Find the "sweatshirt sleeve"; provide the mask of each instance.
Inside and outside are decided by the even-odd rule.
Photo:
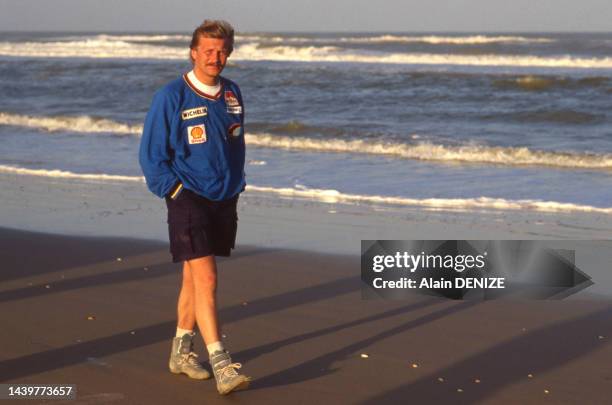
[[[154,96],[154,98],[145,120],[139,151],[139,162],[145,178],[149,190],[157,196],[162,198],[167,195],[173,186],[178,182],[178,178],[171,168],[170,163],[174,153],[171,148],[170,143],[170,139],[172,127],[172,122],[175,118],[175,104],[168,93],[161,91]]]

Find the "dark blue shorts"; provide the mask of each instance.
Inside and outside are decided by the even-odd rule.
[[[237,209],[238,195],[230,199],[222,201],[215,201],[209,200],[187,189],[183,189],[175,200],[166,197],[166,203],[168,210],[168,219],[170,250],[174,263],[211,255],[220,256],[230,256],[232,250],[235,246],[235,241],[237,230]]]

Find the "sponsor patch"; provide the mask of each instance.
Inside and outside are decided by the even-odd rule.
[[[203,143],[207,141],[206,133],[204,124],[200,124],[202,125],[189,126],[187,129],[189,144],[199,144]]]
[[[235,107],[227,107],[227,112],[233,114],[242,114],[242,108],[241,106],[237,106]]]
[[[184,110],[181,112],[182,120],[186,120],[198,117],[206,116],[207,114],[207,107],[205,106],[201,106],[203,107],[199,107],[191,109]]]
[[[236,137],[240,136],[242,133],[242,126],[239,124],[234,124],[230,126],[229,131],[228,131],[231,136]]]
[[[225,91],[225,101],[227,106],[230,107],[239,107],[240,105],[239,101],[235,95],[232,91]]]

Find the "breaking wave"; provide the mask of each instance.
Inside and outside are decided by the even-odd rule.
[[[325,203],[378,204],[454,210],[486,209],[505,210],[526,210],[546,212],[576,212],[606,214],[612,214],[612,208],[606,208],[552,201],[530,200],[511,200],[500,198],[481,197],[473,198],[427,198],[421,199],[391,196],[350,194],[331,189],[314,189],[302,187],[284,188],[249,185],[245,191],[263,193],[294,198],[306,198]],[[0,165],[0,173],[56,178],[108,181],[119,181],[144,183],[144,178],[140,176],[127,176],[103,174],[83,174],[57,170],[33,169],[4,165]]]
[[[367,140],[346,140],[333,139],[327,140],[302,137],[291,137],[266,134],[252,134],[246,136],[247,144],[256,146],[272,148],[280,148],[292,150],[308,150],[322,152],[353,153],[383,155],[416,160],[494,164],[514,166],[533,165],[569,168],[600,169],[612,169],[612,154],[565,153],[561,152],[532,150],[525,147],[501,147],[476,145],[454,146],[447,146],[425,142],[413,144],[401,143],[386,143]]]
[[[0,112],[0,125],[5,125],[18,126],[45,130],[51,132],[63,131],[83,133],[103,133],[126,134],[142,134],[142,126],[125,124],[106,119],[87,116],[34,116],[22,115]]]
[[[191,36],[187,35],[182,35],[178,34],[174,35],[119,35],[105,34],[101,34],[94,37],[94,38],[102,40],[118,40],[123,41],[146,42],[155,42],[178,41],[190,41]]]
[[[559,56],[507,55],[499,54],[477,55],[443,54],[415,53],[357,53],[332,46],[312,46],[298,47],[286,46],[260,47],[256,44],[246,44],[238,47],[235,55],[231,56],[234,60],[265,61],[322,62],[341,62],[391,64],[443,65],[479,66],[534,67],[559,68],[596,68],[607,69],[612,68],[612,57],[598,58],[573,57],[568,55]]]
[[[232,56],[232,61],[277,61],[300,62],[340,62],[390,64],[485,66],[566,68],[595,68],[607,69],[612,68],[612,57],[593,58],[564,55],[560,56],[505,55],[501,54],[475,55],[415,53],[361,53],[333,46],[281,46],[261,47],[258,42],[239,45]],[[186,48],[130,42],[123,35],[116,38],[109,36],[97,36],[90,38],[72,41],[36,42],[0,42],[0,55],[14,57],[63,58],[109,58],[130,59],[185,60],[187,56]]]
[[[280,149],[338,153],[369,154],[416,160],[468,163],[479,163],[515,166],[525,166],[530,165],[555,167],[612,170],[612,154],[601,154],[532,150],[526,147],[502,147],[478,145],[449,146],[425,142],[412,143],[386,142],[367,140],[320,139],[305,137],[275,135],[263,133],[245,135],[246,142],[251,146]],[[106,119],[94,118],[89,116],[59,117],[32,116],[0,113],[0,125],[22,126],[54,132],[61,131],[75,133],[108,133],[128,135],[141,135],[143,126],[120,123]],[[411,139],[420,139],[414,134]]]
[[[129,176],[105,174],[96,174],[76,173],[68,171],[40,169],[31,169],[7,165],[0,165],[0,172],[4,173],[20,175],[25,175],[55,178],[75,179],[88,180],[111,181],[117,181],[144,182],[144,177],[140,176]]]
[[[251,35],[237,35],[236,41],[256,42],[291,43],[331,43],[335,42],[350,43],[415,43],[465,45],[473,45],[497,43],[547,43],[554,42],[555,39],[518,36],[490,36],[480,35],[458,36],[445,36],[433,35],[417,36],[395,35],[382,35],[362,37],[361,36],[351,37],[303,37],[281,36]]]
[[[479,197],[475,198],[428,198],[422,199],[388,196],[350,194],[342,193],[336,190],[326,189],[294,188],[283,188],[248,186],[246,191],[251,191],[274,194],[288,197],[309,198],[328,203],[366,203],[420,207],[455,210],[484,209],[511,210],[527,210],[549,212],[578,212],[612,214],[612,208],[604,208],[551,201],[529,200],[511,200],[500,198]]]
[[[187,50],[182,48],[129,42],[125,40],[112,39],[101,37],[95,37],[74,41],[34,42],[0,42],[0,55],[15,57],[60,58],[111,58],[134,59],[153,59],[174,60],[187,58]]]

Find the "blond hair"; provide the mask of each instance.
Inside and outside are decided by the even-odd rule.
[[[234,40],[234,29],[231,24],[223,20],[206,20],[193,31],[190,47],[191,50],[195,49],[199,44],[199,37],[223,39],[227,42],[226,43],[228,54],[231,54],[233,50]],[[190,54],[190,58],[193,64],[194,61]]]

